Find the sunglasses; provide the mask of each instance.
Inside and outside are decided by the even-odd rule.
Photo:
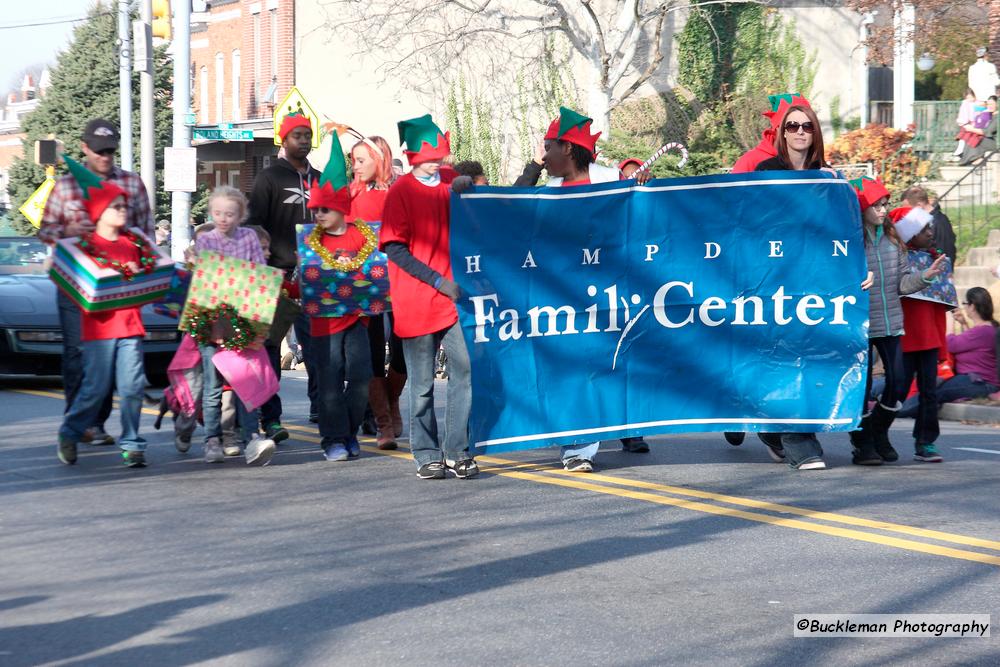
[[[811,121],[808,121],[801,123],[794,121],[789,121],[784,124],[784,132],[797,133],[800,128],[807,134],[813,134],[815,127]]]
[[[118,212],[123,212],[127,211],[127,204],[121,203],[113,204],[107,207]]]

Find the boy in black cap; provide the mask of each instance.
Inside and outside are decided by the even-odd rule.
[[[125,191],[127,206],[125,228],[138,227],[150,237],[154,237],[154,222],[148,195],[139,175],[116,167],[114,160],[119,143],[119,134],[115,125],[104,119],[94,119],[88,122],[82,134],[80,148],[84,156],[85,166],[102,180],[110,181]],[[42,241],[51,244],[62,238],[93,233],[95,226],[86,212],[82,190],[72,175],[67,174],[58,179],[47,201],[41,225],[37,235]],[[57,298],[64,345],[62,368],[66,409],[71,405],[82,384],[83,375],[80,309],[60,291]],[[114,444],[114,439],[104,431],[103,426],[111,411],[111,397],[109,393],[97,416],[96,422],[83,439],[94,444]]]

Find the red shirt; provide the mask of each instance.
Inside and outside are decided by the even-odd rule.
[[[356,219],[360,219],[367,222],[374,222],[381,221],[382,217],[388,190],[366,189],[356,195],[351,202],[351,208],[348,219],[352,220]]]
[[[902,297],[901,301],[904,318],[904,325],[905,333],[902,338],[902,352],[914,352],[946,347],[946,318],[945,313],[952,308],[946,305],[925,300]]]
[[[82,310],[81,327],[81,341],[127,338],[146,335],[141,317],[140,307],[133,306],[110,311],[91,313]],[[123,263],[131,261],[138,263],[141,257],[139,250],[132,242],[123,237],[113,241],[108,240],[95,233],[91,236],[94,249],[108,258]]]
[[[353,223],[348,222],[345,234],[338,236],[324,233],[321,238],[322,245],[333,254],[335,258],[342,254],[353,258],[365,243],[365,238]],[[346,330],[362,318],[360,314],[355,313],[337,317],[316,317],[310,318],[310,334],[314,337],[331,335]],[[363,320],[367,323],[367,316]]]
[[[389,191],[385,204],[380,235],[380,248],[391,242],[404,243],[414,257],[445,277],[451,280],[449,209],[450,186],[443,182],[435,186],[425,186],[409,173],[396,181]],[[400,269],[393,261],[388,264],[395,333],[403,338],[412,338],[437,332],[448,328],[457,322],[457,310],[451,299],[437,290]]]

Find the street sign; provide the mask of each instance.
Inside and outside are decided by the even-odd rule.
[[[55,184],[55,178],[48,175],[41,185],[25,202],[18,210],[37,228],[40,227],[46,203],[49,196]]]
[[[197,188],[197,149],[192,147],[165,147],[164,152],[164,190],[172,192],[195,192]]]
[[[254,138],[253,130],[249,129],[214,129],[192,128],[192,141],[221,141],[252,142]]]
[[[318,115],[312,108],[298,89],[293,86],[283,100],[275,109],[273,118],[274,138],[274,145],[281,145],[281,139],[279,135],[280,127],[285,116],[293,112],[304,114],[310,121],[312,128],[312,148],[320,148],[320,124]]]
[[[151,24],[137,20],[132,22],[133,36],[133,50],[134,56],[133,67],[133,71],[152,74],[152,55],[150,47],[152,40]]]

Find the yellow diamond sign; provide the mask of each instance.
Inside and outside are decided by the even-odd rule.
[[[297,87],[293,86],[280,104],[276,107],[273,118],[274,140],[274,145],[281,145],[281,140],[279,132],[284,117],[291,113],[299,113],[305,115],[310,121],[312,128],[312,147],[317,149],[320,145],[320,123],[318,115],[308,103]]]
[[[19,209],[19,210],[36,228],[40,227],[46,203],[49,196],[55,185],[55,179],[49,175],[45,180]]]

